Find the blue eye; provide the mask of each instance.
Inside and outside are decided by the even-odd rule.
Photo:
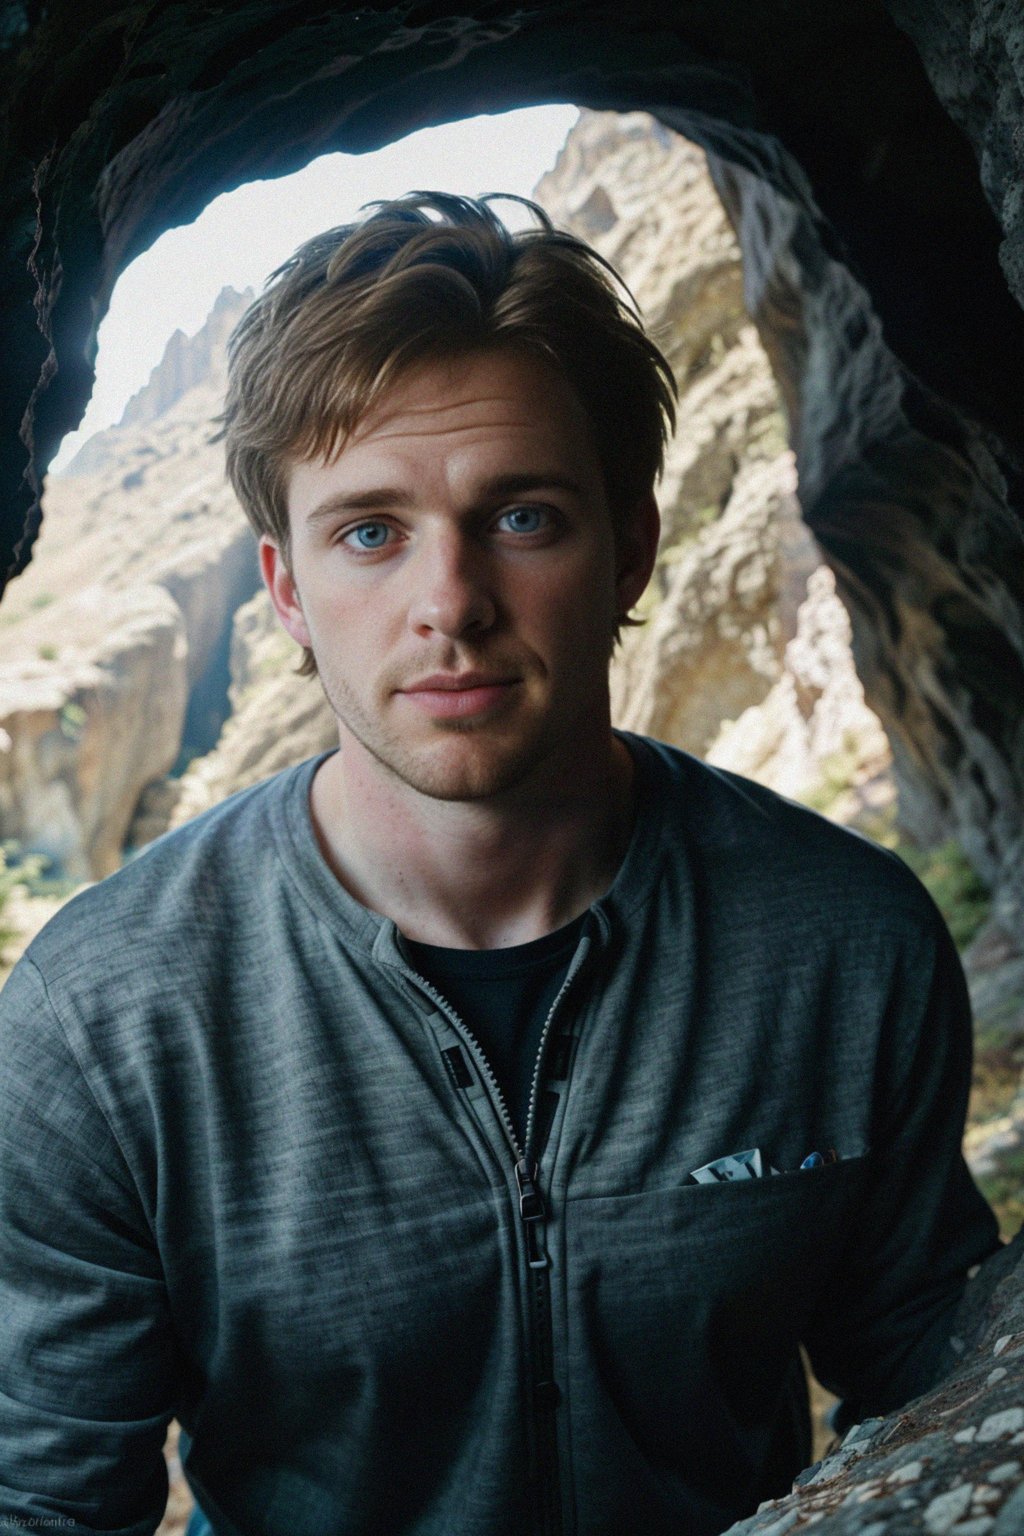
[[[388,541],[391,531],[387,524],[380,522],[366,522],[348,531],[344,536],[343,542],[351,544],[358,548],[368,550],[375,550],[384,547]]]
[[[540,531],[548,520],[548,514],[545,508],[529,505],[524,505],[513,508],[502,515],[500,522],[504,524],[514,533],[529,534]]]

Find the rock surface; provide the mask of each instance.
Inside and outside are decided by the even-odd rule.
[[[231,330],[254,296],[252,289],[239,292],[228,286],[222,290],[200,331],[191,338],[179,329],[168,340],[162,357],[146,385],[129,400],[117,426],[93,435],[59,474],[62,480],[120,466],[130,459],[140,439],[136,428],[153,425],[160,417],[165,416],[191,391],[202,387],[214,402],[221,401],[226,387],[227,343]]]
[[[47,530],[32,566],[12,587],[0,618],[4,660],[0,673],[0,810],[0,837],[47,855],[68,876],[94,879],[117,869],[142,790],[174,767],[183,752],[206,751],[216,739],[228,707],[228,652],[234,611],[254,591],[258,579],[252,535],[224,477],[222,450],[211,442],[211,419],[221,407],[217,366],[203,378],[204,360],[223,346],[226,314],[241,312],[240,295],[220,300],[209,327],[198,333],[190,362],[178,343],[171,349],[169,381],[163,382],[158,369],[146,390],[139,423],[100,434],[82,448],[76,473],[51,479],[47,497]],[[203,380],[154,418],[153,402],[192,376]]]
[[[64,874],[84,881],[117,870],[136,802],[144,785],[170,768],[178,754],[187,699],[187,640],[181,612],[166,591],[154,584],[120,592],[91,588],[62,604],[62,627],[69,638],[60,661],[0,665],[0,829],[25,850],[42,853]]]
[[[812,798],[834,787],[828,806],[830,818],[856,823],[891,806],[894,796],[889,745],[877,717],[867,706],[852,660],[849,616],[837,596],[832,571],[822,563],[808,577],[806,595],[798,610],[796,633],[785,648],[780,676],[766,697],[723,728],[706,756],[709,763],[752,777],[790,798]]]
[[[280,628],[266,592],[259,592],[235,614],[231,650],[231,713],[214,750],[191,764],[179,782],[168,824],[177,826],[237,790],[257,782],[276,771],[337,745],[337,726],[317,680],[297,677],[295,671],[300,652]]]
[[[851,615],[854,657],[868,703],[880,717],[893,749],[902,824],[925,846],[956,838],[1011,919],[1024,905],[1024,741],[1019,700],[1024,694],[1024,568],[1020,517],[1010,511],[1017,473],[986,435],[921,386],[883,346],[866,292],[843,265],[816,252],[811,276],[798,253],[805,244],[804,216],[748,171],[714,163],[715,180],[742,236],[748,305],[786,391],[804,515],[836,574],[838,590]],[[805,358],[798,392],[785,384],[793,368],[786,351]]]
[[[647,625],[626,631],[611,674],[616,723],[658,737],[794,795],[810,791],[820,782],[823,762],[842,750],[848,779],[887,781],[888,747],[876,718],[867,707],[851,661],[849,623],[815,542],[800,522],[796,477],[777,381],[744,306],[740,251],[700,150],[646,116],[582,113],[553,169],[536,193],[555,221],[589,241],[621,272],[673,368],[680,390],[678,429],[666,455],[666,473],[658,492],[664,527],[654,583],[641,609]]]
[[[961,1361],[938,1387],[895,1414],[851,1427],[839,1447],[799,1476],[792,1494],[762,1506],[758,1514],[731,1527],[726,1536],[779,1536],[811,1526],[822,1536],[976,1536],[1020,1536],[1024,1519],[1024,1232],[970,1280],[954,1328],[955,1353]]]

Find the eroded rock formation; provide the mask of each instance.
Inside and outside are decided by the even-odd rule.
[[[884,344],[866,292],[844,266],[817,253],[811,274],[799,264],[801,216],[748,172],[714,163],[715,180],[741,232],[748,303],[784,388],[796,452],[803,514],[835,571],[838,589],[850,613],[858,674],[891,742],[900,794],[901,821],[925,845],[954,835],[1010,913],[1024,904],[1024,800],[1020,768],[1024,760],[1024,535],[1008,499],[1016,482],[1011,460],[993,450],[994,439],[923,387]],[[804,353],[799,391],[785,387],[795,371],[783,351]]]
[[[888,1418],[868,1420],[850,1429],[841,1444],[799,1477],[791,1495],[763,1506],[757,1515],[730,1528],[726,1536],[780,1536],[812,1526],[820,1536],[995,1536],[1018,1536],[1024,1528],[1024,1289],[1020,1284],[1024,1235],[988,1261],[968,1285],[955,1326],[952,1351],[964,1362],[937,1388]]]
[[[76,635],[59,662],[45,655],[33,664],[15,660],[0,667],[0,825],[4,838],[50,858],[57,872],[82,880],[110,873],[121,865],[125,840],[139,794],[146,783],[171,767],[178,754],[187,700],[187,641],[181,612],[166,591],[154,584],[131,591],[110,592],[92,588],[61,605],[63,633]]]
[[[742,268],[736,238],[709,176],[705,154],[646,116],[584,113],[536,194],[557,223],[587,239],[622,273],[673,368],[680,389],[679,418],[659,492],[663,529],[655,580],[643,606],[646,627],[626,631],[611,674],[617,723],[659,737],[791,794],[805,794],[819,785],[825,760],[841,752],[847,780],[882,780],[888,775],[888,747],[875,715],[866,706],[849,652],[849,622],[815,541],[800,519],[795,469],[776,379],[744,306]]]
[[[223,392],[222,352],[228,320],[245,306],[242,295],[223,297],[190,349],[177,341],[170,348],[166,378],[160,368],[125,416],[136,420],[90,439],[64,476],[51,479],[47,496],[47,530],[32,566],[13,588],[0,621],[4,660],[0,674],[0,837],[51,857],[57,870],[76,878],[97,878],[118,867],[143,788],[169,772],[184,754],[204,753],[215,742],[228,709],[228,655],[234,611],[254,591],[258,578],[251,532],[224,479],[223,454],[210,440]]]

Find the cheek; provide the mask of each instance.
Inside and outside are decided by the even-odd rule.
[[[347,582],[333,575],[329,564],[307,576],[299,588],[304,614],[312,632],[324,643],[341,653],[373,648],[374,638],[386,624],[387,603],[380,593],[358,583]]]
[[[618,612],[614,586],[614,576],[610,569],[588,565],[585,569],[572,571],[572,580],[550,574],[522,584],[518,597],[510,603],[509,614],[512,626],[524,641],[572,674],[596,670],[606,673],[611,647],[611,639]]]
[[[616,613],[617,608],[615,562],[611,551],[601,550],[575,562],[552,596],[552,602],[556,605],[563,627],[570,626],[574,631],[603,632]]]

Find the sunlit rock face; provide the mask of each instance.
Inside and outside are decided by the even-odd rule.
[[[866,705],[851,659],[848,619],[814,540],[800,520],[795,469],[777,382],[744,304],[740,250],[700,148],[667,131],[646,114],[584,114],[536,194],[556,222],[589,241],[622,275],[675,373],[679,389],[678,421],[659,491],[663,530],[653,586],[641,606],[645,625],[625,632],[612,671],[615,722],[670,742],[794,796],[817,789],[825,762],[842,754],[844,776],[853,784],[887,779],[890,753],[878,721]],[[861,802],[853,795],[847,809],[856,814]]]
[[[743,243],[747,301],[784,389],[796,454],[803,514],[830,563],[852,622],[854,656],[868,701],[883,723],[893,750],[903,826],[926,845],[955,835],[1008,913],[1019,912],[1024,901],[1024,802],[1021,788],[1024,765],[1024,534],[1010,497],[1018,479],[1005,448],[917,381],[889,351],[867,294],[844,266],[823,258],[812,276],[794,258],[801,245],[800,214],[748,172],[714,163],[715,178]]]
[[[258,582],[253,535],[225,480],[222,448],[211,441],[222,398],[225,332],[245,307],[246,297],[226,291],[196,338],[173,337],[149,384],[130,402],[121,424],[90,439],[62,475],[50,478],[46,496],[47,521],[31,566],[11,589],[0,616],[0,838],[49,858],[53,873],[83,879],[105,876],[121,864],[124,844],[138,841],[133,823],[145,787],[214,745],[228,711],[229,653],[234,613]]]
[[[139,795],[146,784],[169,769],[177,758],[187,699],[187,644],[181,611],[162,587],[146,585],[133,591],[91,589],[58,605],[65,639],[61,650],[39,641],[34,659],[26,653],[0,664],[0,827],[4,838],[47,858],[49,872],[83,881],[113,872],[122,862],[123,846]],[[37,623],[30,627],[35,634],[51,632]]]

